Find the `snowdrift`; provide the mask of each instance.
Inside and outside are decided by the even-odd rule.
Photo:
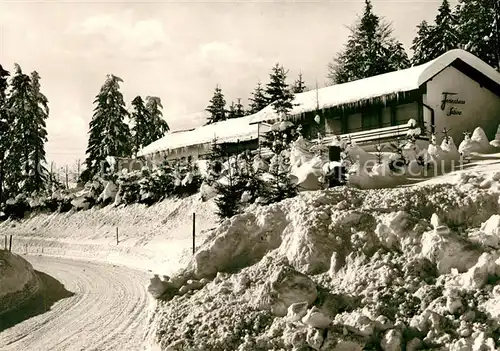
[[[172,350],[334,350],[355,350],[372,349],[395,350],[439,347],[448,350],[496,350],[499,346],[500,256],[498,215],[500,208],[498,192],[478,187],[482,180],[463,183],[362,191],[343,187],[308,193],[265,207],[253,206],[245,213],[226,221],[212,233],[187,266],[172,277],[153,277],[150,290],[166,302],[157,306],[155,321],[157,338],[163,349]],[[490,177],[491,182],[499,182],[500,172]]]
[[[20,256],[4,250],[0,250],[0,321],[3,315],[18,308],[35,295],[40,290],[40,280],[33,269],[32,265]],[[0,323],[1,328],[3,323]]]

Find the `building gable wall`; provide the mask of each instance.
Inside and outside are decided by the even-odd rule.
[[[496,95],[488,89],[455,68],[450,65],[426,83],[426,93],[423,98],[424,103],[428,105],[434,110],[435,128],[438,137],[438,141],[442,140],[442,136],[441,131],[445,128],[451,128],[450,134],[457,145],[463,140],[463,132],[468,131],[472,133],[475,128],[479,126],[484,129],[487,135],[490,139],[494,137],[497,127],[500,122],[500,97]],[[427,109],[424,109],[424,119],[430,122],[430,116],[431,112]],[[443,103],[444,93],[451,93],[454,95],[447,95],[447,99],[455,101]]]

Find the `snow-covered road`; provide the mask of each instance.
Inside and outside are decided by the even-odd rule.
[[[60,300],[53,305],[49,311],[24,321],[0,333],[0,349],[4,351],[25,350],[49,351],[65,350],[143,350],[145,332],[148,321],[148,310],[150,299],[146,289],[148,275],[142,272],[120,267],[98,263],[40,256],[25,256],[35,269],[51,276],[58,280],[74,295]]]

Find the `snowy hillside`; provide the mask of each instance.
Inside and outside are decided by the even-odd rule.
[[[37,214],[20,222],[8,220],[0,223],[0,232],[13,234],[13,251],[20,253],[42,253],[46,255],[91,259],[121,264],[143,269],[168,271],[174,270],[191,254],[192,232],[192,213],[196,213],[196,223],[197,243],[202,244],[207,230],[216,226],[217,220],[213,201],[201,202],[198,195],[182,199],[168,199],[148,207],[140,204],[117,208],[109,206],[101,209],[93,208],[87,211],[44,214]],[[119,243],[116,243],[116,231],[118,227]]]

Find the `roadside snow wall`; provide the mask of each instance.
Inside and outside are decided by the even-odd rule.
[[[40,288],[40,281],[33,269],[32,265],[20,256],[9,252],[5,250],[0,250],[0,320],[2,319],[2,315],[21,306],[38,292]]]

